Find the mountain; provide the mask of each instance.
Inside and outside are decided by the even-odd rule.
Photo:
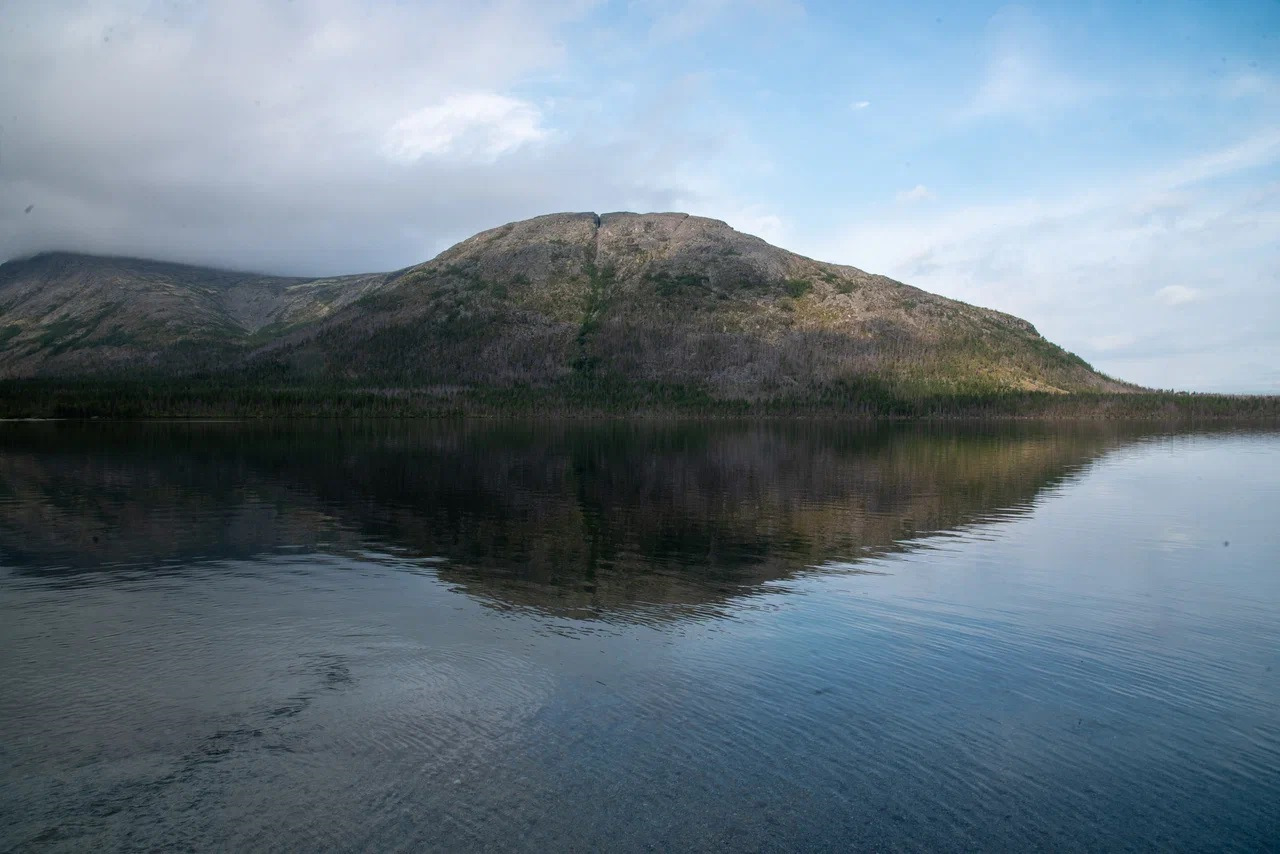
[[[131,258],[101,257],[55,252],[0,265],[0,376],[64,376],[149,371],[174,374],[235,364],[262,344],[296,327],[309,325],[387,283],[387,273],[316,279],[273,277]]]
[[[1094,371],[1086,362],[1045,340],[1030,323],[1009,315],[944,298],[852,267],[823,263],[777,248],[715,220],[681,214],[565,213],[516,222],[475,235],[423,264],[393,273],[308,280],[243,274],[141,260],[48,254],[0,266],[0,377],[146,376],[208,374],[275,387],[325,384],[388,390],[429,389],[450,395],[460,389],[680,387],[717,399],[766,400],[798,395],[828,395],[869,380],[936,393],[1012,390],[1058,392],[1135,390]]]

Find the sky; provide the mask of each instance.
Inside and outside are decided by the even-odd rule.
[[[0,0],[0,260],[55,249],[141,256],[274,273],[313,275],[389,270],[420,262],[479,230],[555,211],[681,211],[711,217],[805,255],[881,273],[937,293],[1019,315],[1109,375],[1164,389],[1280,393],[1280,4],[1279,0],[869,3],[816,0],[316,0],[116,0]]]

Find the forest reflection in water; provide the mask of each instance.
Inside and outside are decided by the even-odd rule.
[[[1110,448],[1140,437],[1129,431],[1089,424],[1067,429],[1031,425],[879,426],[818,422],[458,423],[365,421],[340,423],[8,424],[0,474],[8,499],[0,503],[0,547],[19,571],[70,584],[83,572],[159,571],[288,548],[333,552],[386,551],[403,559],[425,559],[440,578],[499,607],[530,607],[563,616],[603,619],[653,619],[700,611],[822,565],[852,571],[867,557],[911,547],[920,537],[1015,515]]]

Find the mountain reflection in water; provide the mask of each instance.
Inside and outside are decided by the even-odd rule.
[[[11,499],[0,504],[0,548],[19,570],[69,584],[82,572],[173,571],[199,562],[247,558],[287,547],[348,553],[374,550],[427,561],[440,578],[497,607],[530,608],[560,616],[609,620],[670,618],[703,612],[820,565],[853,571],[864,558],[910,547],[919,537],[1016,515],[1059,482],[1120,441],[1115,432],[1090,426],[1067,431],[1005,426],[939,430],[814,423],[541,423],[482,426],[427,422],[356,422],[341,424],[37,424],[8,426],[0,478]]]

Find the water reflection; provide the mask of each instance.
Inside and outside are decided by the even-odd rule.
[[[578,423],[481,424],[361,422],[333,424],[7,424],[0,458],[0,557],[22,575],[60,585],[166,571],[287,549],[347,554],[374,551],[427,563],[445,581],[495,607],[535,609],[565,617],[615,619],[701,613],[817,566],[838,563],[853,572],[866,557],[908,548],[925,535],[1020,514],[1043,492],[1135,434],[1094,426],[1069,430],[1016,426],[933,429],[820,423]]]
[[[875,428],[821,423],[363,424],[0,424],[0,850],[913,850],[1274,850],[1280,797],[1279,566],[1280,437],[1155,437],[1104,427]]]

